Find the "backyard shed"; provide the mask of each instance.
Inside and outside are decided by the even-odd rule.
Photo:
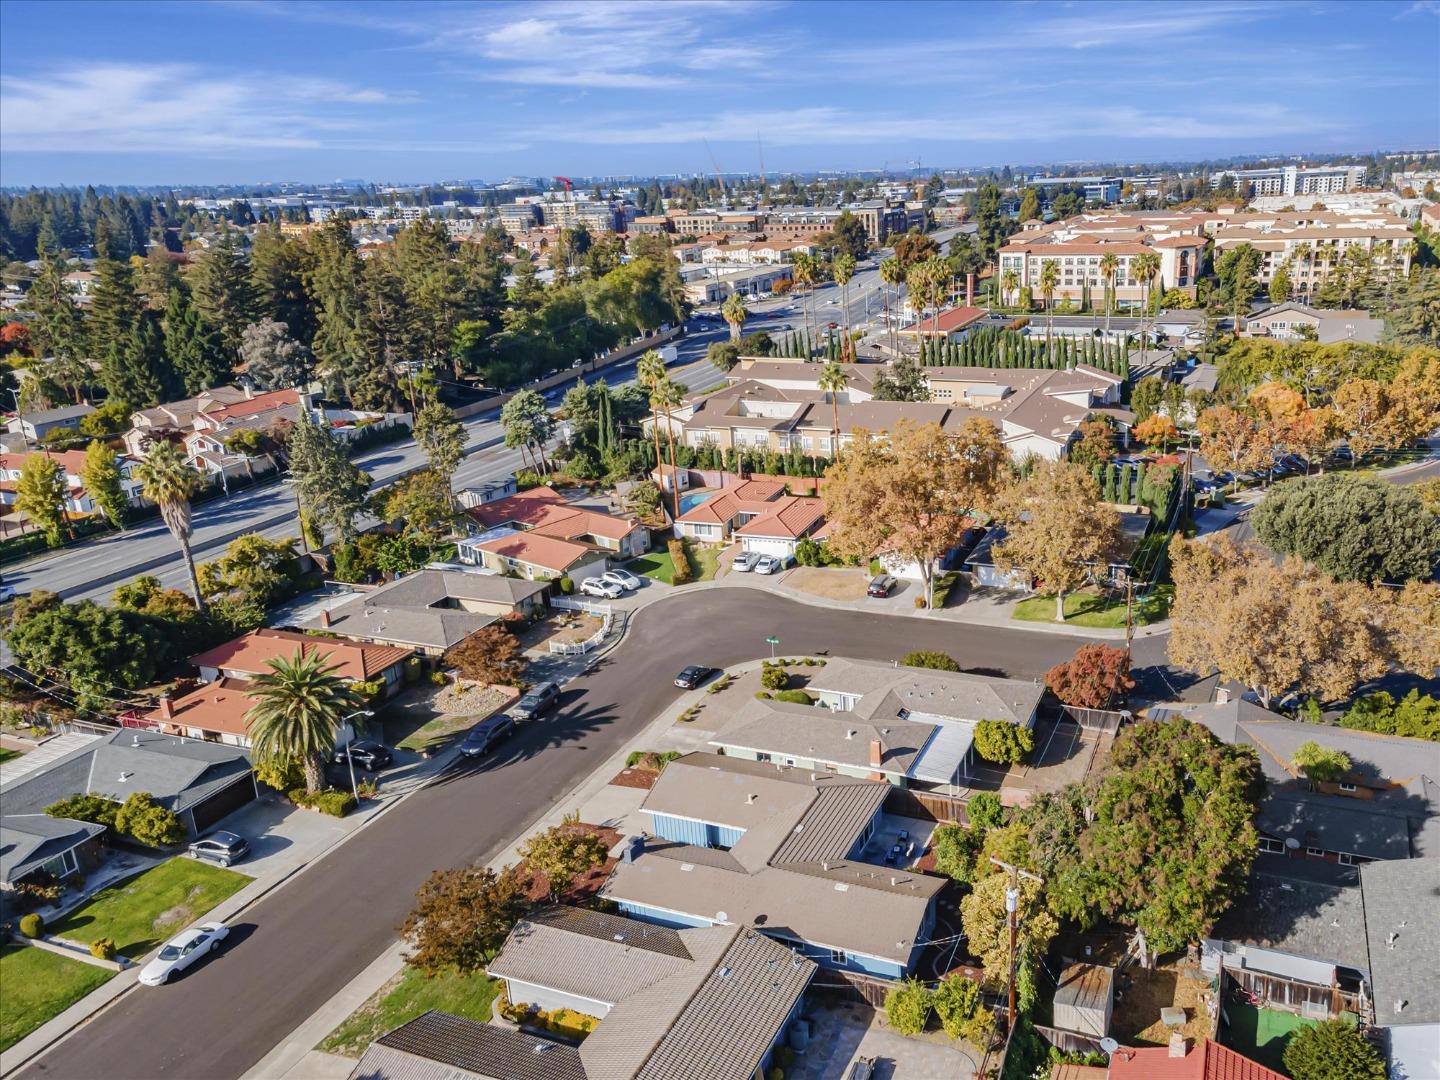
[[[1112,1015],[1114,970],[1110,967],[1077,962],[1064,970],[1054,1000],[1053,1009],[1054,1027],[1098,1038],[1108,1035]]]

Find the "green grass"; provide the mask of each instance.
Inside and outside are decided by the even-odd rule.
[[[698,545],[692,544],[687,541],[686,546],[694,573],[693,581],[709,581],[715,578],[719,563],[720,547],[713,545]]]
[[[1126,606],[1123,597],[1117,601],[1108,596],[1087,592],[1068,594],[1065,599],[1066,623],[1073,625],[1092,628],[1124,628]],[[1158,586],[1147,596],[1136,601],[1134,608],[1134,625],[1145,625],[1162,620],[1168,616],[1173,596],[1173,585]],[[1052,595],[1033,597],[1020,602],[1011,616],[1015,619],[1042,622],[1054,622],[1055,602]]]
[[[0,764],[1,764],[20,757],[21,755],[19,751],[12,750],[4,748],[0,748]]]
[[[52,933],[86,945],[101,937],[112,937],[119,952],[133,959],[144,954],[251,882],[249,876],[188,858],[175,857],[127,880],[105,888],[60,922],[47,929]]]
[[[624,568],[632,573],[667,584],[673,584],[674,572],[674,564],[667,551],[657,551],[640,556],[626,564]]]
[[[1314,1022],[1298,1015],[1279,1010],[1259,1008],[1243,1003],[1227,1002],[1224,1007],[1229,1023],[1224,1027],[1221,1041],[1224,1045],[1284,1075],[1283,1053],[1295,1031]]]
[[[103,968],[67,958],[41,948],[13,945],[0,949],[0,985],[5,989],[0,995],[0,1050],[6,1050],[40,1026],[110,979],[116,973]]]
[[[464,976],[446,972],[429,979],[419,970],[407,966],[401,974],[386,984],[337,1027],[317,1048],[323,1051],[358,1058],[376,1037],[433,1009],[482,1022],[489,1021],[493,1001],[501,987],[481,972]]]

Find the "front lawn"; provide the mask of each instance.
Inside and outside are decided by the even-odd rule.
[[[249,876],[185,857],[177,857],[102,890],[60,922],[48,928],[51,934],[86,944],[104,936],[113,939],[119,952],[131,958],[140,957],[250,883]]]
[[[110,970],[65,957],[38,947],[11,945],[0,949],[0,986],[5,989],[0,995],[0,1051],[8,1049],[37,1028],[110,979],[115,973]]]
[[[634,574],[652,579],[668,585],[673,584],[674,572],[674,563],[667,551],[656,551],[640,556],[626,564],[623,568]]]
[[[715,579],[719,564],[720,548],[715,545],[695,545],[687,542],[686,546],[694,573],[692,581],[706,581]]]
[[[626,564],[624,568],[632,573],[650,578],[668,585],[674,585],[674,564],[668,551],[654,551],[638,557]],[[684,543],[689,559],[691,574],[690,582],[714,580],[718,569],[720,550],[718,545],[695,544],[687,539]]]
[[[0,748],[0,765],[19,757],[21,757],[21,752],[5,748]]]
[[[1123,596],[1117,600],[1107,595],[1083,591],[1066,595],[1064,607],[1068,624],[1093,628],[1123,628],[1125,624],[1126,604]],[[1160,621],[1168,617],[1173,595],[1173,586],[1163,585],[1155,588],[1148,596],[1136,599],[1134,606],[1134,623],[1138,626]],[[1055,610],[1054,595],[1033,597],[1022,601],[1017,605],[1011,618],[1041,622],[1053,622]]]
[[[402,973],[394,977],[337,1027],[317,1048],[323,1051],[358,1058],[375,1038],[433,1009],[482,1022],[490,1020],[492,1002],[501,987],[481,972],[463,976],[448,972],[428,979],[423,972],[407,965]]]

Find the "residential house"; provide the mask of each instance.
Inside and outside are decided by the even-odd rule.
[[[1319,880],[1354,883],[1357,867],[1380,860],[1440,857],[1440,744],[1287,719],[1240,698],[1229,701],[1200,704],[1177,703],[1150,707],[1150,717],[1160,719],[1177,714],[1205,726],[1222,742],[1255,748],[1267,781],[1267,797],[1256,820],[1260,836],[1258,864],[1280,873],[1302,872]],[[1346,754],[1351,767],[1333,782],[1311,783],[1293,762],[1300,746],[1311,741]],[[1294,869],[1296,861],[1308,864],[1307,868]]]
[[[869,661],[832,658],[812,676],[808,690],[817,700],[813,706],[758,698],[745,703],[711,742],[724,756],[844,777],[881,780],[895,787],[953,795],[972,774],[974,729],[980,720],[998,720],[1033,729],[1044,686],[1032,682],[908,667]]]
[[[192,836],[205,832],[221,818],[256,798],[257,792],[248,756],[238,747],[125,727],[65,756],[5,787],[1,823],[8,829],[14,819],[43,814],[54,803],[77,794],[97,795],[120,803],[136,792],[145,792],[180,818]],[[34,821],[20,820],[19,828],[24,831]]]
[[[80,420],[96,411],[94,407],[86,403],[70,405],[29,413],[21,413],[7,420],[6,425],[8,432],[21,435],[32,444],[53,431],[60,430],[78,430]]]
[[[131,414],[131,429],[123,436],[127,453],[136,458],[144,457],[152,440],[161,437],[181,437],[184,433],[194,430],[196,417],[203,411],[217,409],[253,400],[257,394],[247,387],[235,385],[222,385],[206,390],[196,396],[143,409]]]
[[[549,1010],[568,1008],[601,1020],[578,1049],[586,1077],[662,1077],[703,1076],[717,1080],[746,1080],[769,1073],[773,1053],[800,1007],[816,966],[764,934],[737,924],[677,929],[586,909],[556,906],[520,920],[486,971],[504,982],[507,1000]]]
[[[743,550],[784,557],[793,557],[799,540],[823,534],[824,502],[816,497],[786,495],[784,482],[773,480],[745,480],[736,486],[709,493],[698,492],[681,498],[682,515],[673,524],[675,536],[707,543],[739,541]]]
[[[1203,1039],[1192,1047],[1180,1032],[1174,1032],[1167,1047],[1120,1048],[1111,1056],[1107,1069],[1099,1069],[1100,1076],[1113,1080],[1287,1080],[1283,1075],[1209,1038]],[[1058,1066],[1051,1080],[1087,1080],[1082,1066]]]
[[[1366,311],[1318,309],[1293,301],[1271,306],[1245,318],[1241,336],[1254,337],[1269,337],[1284,340],[1303,340],[1306,331],[1312,332],[1315,340],[1322,344],[1352,341],[1368,344],[1379,344],[1384,334],[1384,319],[1372,318]]]
[[[1384,1031],[1391,1077],[1408,1080],[1440,1076],[1440,863],[1429,858],[1402,862],[1372,863],[1361,870],[1376,1024]]]
[[[502,498],[487,500],[469,508],[469,514],[487,531],[502,528],[518,530],[537,535],[582,543],[610,554],[623,561],[644,553],[649,547],[648,531],[636,519],[620,517],[572,504],[550,486],[540,486]]]
[[[101,837],[106,827],[96,823],[49,816],[42,812],[29,813],[6,813],[0,817],[0,892],[13,889],[31,879],[47,875],[56,879],[63,879],[75,874],[92,870],[99,864],[101,856]]]
[[[341,677],[352,682],[379,683],[383,685],[383,696],[392,696],[403,687],[405,665],[415,651],[406,647],[355,642],[280,629],[261,628],[191,657],[189,662],[199,669],[202,681],[212,682],[218,679],[247,679],[270,671],[269,662],[281,658],[288,660],[318,656]]]
[[[963,570],[977,587],[1023,592],[1031,591],[1034,586],[1033,575],[1023,568],[1003,569],[995,563],[994,548],[1006,538],[1008,531],[1003,525],[991,528],[964,559]],[[1112,582],[1122,582],[1132,574],[1131,558],[1144,539],[1154,520],[1146,507],[1118,510],[1120,546],[1110,562],[1103,566],[1089,564],[1096,578]]]
[[[73,450],[63,452],[37,451],[0,453],[0,505],[14,505],[17,495],[18,481],[27,462],[34,457],[42,456],[60,467],[64,474],[66,491],[63,508],[69,513],[77,515],[90,515],[99,512],[91,494],[85,490],[82,476],[86,455],[85,451]],[[130,458],[116,454],[116,464],[120,474],[120,486],[127,502],[133,505],[140,500],[141,483],[132,475],[137,462]]]
[[[545,607],[546,584],[492,573],[425,569],[405,576],[383,586],[357,594],[355,598],[323,612],[300,628],[318,630],[354,641],[405,648],[436,658],[480,629],[511,616],[530,617]]]
[[[944,885],[944,879],[864,861],[866,846],[879,830],[888,783],[693,752],[667,765],[642,805],[655,839],[636,838],[601,892],[625,915],[674,928],[727,926],[754,928],[825,968],[893,979],[912,971],[935,923],[935,898]]]

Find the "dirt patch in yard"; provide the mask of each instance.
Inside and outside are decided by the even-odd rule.
[[[600,631],[604,623],[600,617],[578,612],[560,612],[527,626],[516,635],[524,650],[548,650],[551,643],[576,644],[588,640]]]
[[[184,901],[160,912],[153,920],[152,927],[162,937],[172,928],[193,922],[197,918],[190,905],[205,891],[200,886],[190,888]]]
[[[799,567],[790,572],[784,581],[787,586],[812,595],[832,600],[859,600],[865,598],[868,579],[861,569],[855,568],[843,568]]]
[[[653,787],[660,774],[658,771],[638,768],[625,768],[610,781],[611,785],[631,788],[648,790]]]
[[[1179,1030],[1193,1043],[1213,1034],[1213,1022],[1207,1010],[1207,1002],[1212,995],[1209,982],[1195,966],[1173,961],[1149,971],[1138,966],[1127,968],[1121,978],[1121,988],[1114,1009],[1111,1033],[1122,1043],[1162,1046],[1167,1044],[1172,1031]],[[1161,1019],[1161,1009],[1174,1006],[1185,1009],[1186,1023],[1178,1029],[1167,1027]]]

